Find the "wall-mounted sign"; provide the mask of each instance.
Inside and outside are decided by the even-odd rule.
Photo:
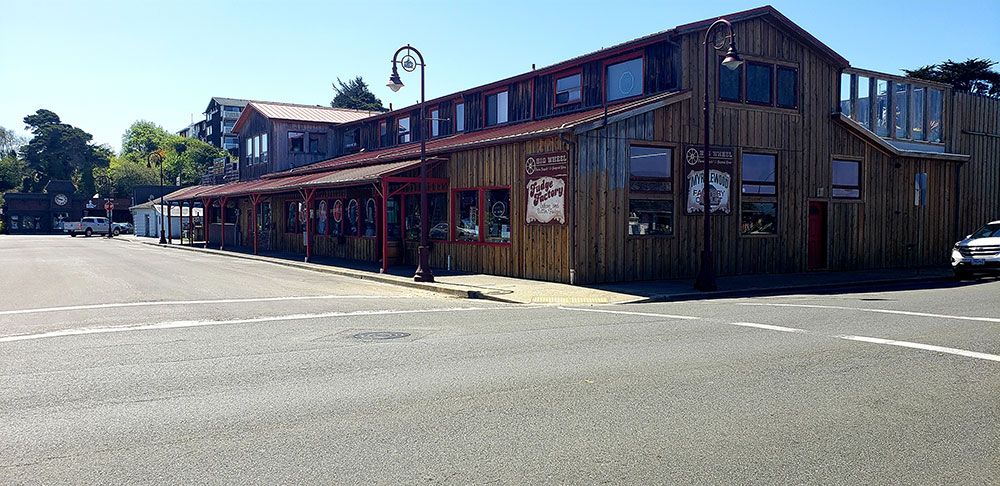
[[[524,167],[526,178],[526,224],[566,224],[566,199],[569,156],[567,151],[528,155]]]
[[[731,192],[734,172],[735,148],[726,146],[710,146],[708,159],[709,165],[710,210],[714,213],[719,212],[727,214],[731,213]],[[702,213],[704,209],[703,195],[704,189],[704,147],[694,146],[686,146],[684,154],[686,165],[685,171],[688,193],[686,208],[688,214]]]

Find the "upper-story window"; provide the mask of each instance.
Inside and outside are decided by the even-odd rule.
[[[287,133],[288,138],[288,142],[289,152],[297,153],[301,153],[305,151],[305,139],[304,141],[305,134],[302,132],[291,132],[291,131]]]
[[[253,156],[254,164],[260,163],[261,148],[261,144],[260,135],[256,135],[258,136],[253,137]]]
[[[403,143],[407,143],[411,141],[410,118],[408,117],[402,117],[397,120],[397,143],[401,144]]]
[[[253,163],[253,139],[248,137],[245,141],[245,155],[248,165]]]
[[[309,153],[314,154],[319,154],[321,155],[325,153],[325,141],[323,135],[318,133],[309,133]]]
[[[908,128],[908,119],[909,105],[907,99],[909,88],[909,84],[896,82],[895,85],[893,101],[895,126],[895,138],[908,138],[909,131]]]
[[[389,145],[388,132],[388,121],[385,119],[379,121],[378,125],[379,139],[379,146],[385,147]]]
[[[742,99],[742,75],[743,71],[742,66],[735,69],[730,69],[721,65],[721,57],[718,69],[719,77],[719,96],[720,100],[735,102],[740,102]]]
[[[359,134],[360,132],[358,128],[353,128],[343,131],[343,151],[348,152],[356,150],[359,144]]]
[[[778,66],[776,72],[777,72],[776,85],[776,103],[778,107],[787,108],[796,108],[798,91],[797,80],[797,70],[790,67]]]
[[[608,65],[606,69],[606,101],[613,101],[638,96],[643,94],[643,65],[644,61],[642,57],[638,57],[633,59]]]
[[[926,140],[926,132],[924,128],[924,112],[926,92],[926,88],[922,87],[914,86],[911,93],[910,100],[911,105],[910,114],[910,135],[913,140]]]
[[[943,90],[923,84],[918,80],[894,80],[845,72],[841,75],[840,92],[840,114],[849,117],[881,137],[941,143],[943,100]]]
[[[486,126],[492,126],[508,122],[508,91],[504,90],[499,92],[493,93],[486,96]]]
[[[456,133],[465,131],[465,107],[464,102],[456,102],[454,109],[454,130]]]
[[[772,105],[772,89],[773,65],[754,62],[748,62],[746,68],[746,101],[753,104]]]
[[[582,90],[581,81],[582,77],[580,73],[577,73],[555,79],[555,106],[561,106],[580,102],[582,98]]]
[[[875,82],[875,133],[880,136],[887,137],[889,134],[889,123],[888,118],[889,108],[888,81],[883,79],[877,79]]]
[[[434,109],[430,111],[430,116],[431,136],[436,137],[440,135],[440,109]]]

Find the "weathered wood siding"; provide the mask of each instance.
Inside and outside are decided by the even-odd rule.
[[[950,151],[970,155],[971,159],[961,167],[960,183],[961,187],[958,227],[954,237],[961,238],[975,230],[988,221],[1000,220],[1000,99],[991,98],[967,93],[955,92],[952,98],[952,123],[950,127]]]

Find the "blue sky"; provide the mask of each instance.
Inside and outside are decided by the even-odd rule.
[[[22,117],[44,107],[118,150],[122,132],[134,121],[147,118],[175,132],[200,115],[212,95],[324,105],[332,99],[331,80],[362,75],[386,105],[403,106],[419,98],[417,79],[411,74],[406,88],[394,94],[385,87],[391,53],[402,44],[411,43],[427,56],[427,96],[434,97],[530,70],[531,63],[542,66],[684,23],[763,5],[762,0],[752,1],[493,1],[355,1],[91,0],[0,0],[0,127],[23,129]],[[795,1],[773,0],[772,5],[859,67],[895,73],[901,68],[971,57],[1000,58],[1000,1]]]

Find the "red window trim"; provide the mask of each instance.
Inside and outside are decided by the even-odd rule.
[[[552,106],[556,108],[578,104],[582,103],[583,99],[583,88],[582,67],[578,67],[554,74],[552,75]],[[558,81],[575,75],[580,76],[580,84],[579,88],[580,92],[580,99],[576,101],[572,101],[564,103],[557,103],[558,93],[557,85]]]
[[[511,123],[509,109],[510,85],[497,88],[488,91],[484,91],[482,95],[481,105],[482,117],[482,127],[485,128],[500,126]],[[488,125],[488,110],[487,101],[490,96],[502,92],[507,92],[508,106],[507,121],[493,125]]]
[[[601,80],[602,100],[606,103],[619,103],[640,98],[645,96],[646,88],[645,77],[647,70],[647,61],[644,50],[634,51],[618,56],[607,59],[602,62],[601,73]],[[642,80],[643,88],[642,93],[629,97],[612,100],[608,100],[607,72],[609,66],[634,60],[640,58],[643,60],[643,65]]]
[[[453,214],[450,226],[450,237],[449,242],[454,244],[480,246],[511,246],[513,241],[503,242],[490,242],[486,241],[485,217],[484,208],[486,196],[486,191],[500,189],[507,190],[511,199],[513,194],[510,186],[486,185],[488,186],[478,186],[458,188],[451,189],[451,202],[452,210],[456,209],[455,205],[456,201],[457,193],[474,191],[477,192],[477,200],[479,237],[478,241],[473,241],[457,240],[455,237],[456,229],[455,218],[462,216],[456,211],[449,211]],[[511,229],[513,234],[513,218],[511,218]],[[512,207],[508,209],[512,212]]]

